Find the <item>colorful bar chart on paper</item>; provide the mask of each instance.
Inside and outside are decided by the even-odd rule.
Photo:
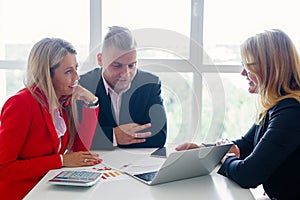
[[[106,181],[108,180],[112,181],[113,180],[123,179],[123,177],[125,173],[121,171],[118,171],[108,167],[102,167],[98,168],[93,168],[93,170],[100,171],[102,172],[102,181]]]

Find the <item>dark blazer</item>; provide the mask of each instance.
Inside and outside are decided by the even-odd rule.
[[[282,100],[270,110],[268,112],[264,122],[262,125],[253,125],[251,129],[247,132],[245,136],[240,139],[233,142],[239,147],[241,155],[239,160],[237,157],[230,157],[225,161],[218,172],[219,173],[232,179],[244,188],[254,188],[261,184],[263,184],[264,189],[270,198],[277,198],[278,200],[287,199],[300,199],[300,189],[299,185],[300,175],[300,103],[294,99],[291,98]]]
[[[151,122],[152,126],[148,130],[152,132],[152,136],[148,137],[144,143],[125,145],[119,145],[119,147],[160,147],[164,146],[166,140],[167,126],[167,122],[166,113],[163,104],[163,100],[161,96],[161,83],[158,77],[150,73],[139,70],[138,69],[135,77],[132,81],[130,89],[123,94],[120,113],[119,125],[129,123],[145,124]],[[106,92],[102,78],[102,68],[97,68],[80,76],[80,84],[95,94],[99,99],[99,104],[100,108],[98,118],[99,123],[95,133],[92,145],[92,149],[112,149],[113,147],[112,143],[113,139],[113,128],[117,126],[115,119],[110,97]]]

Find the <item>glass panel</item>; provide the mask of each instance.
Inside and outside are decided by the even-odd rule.
[[[300,47],[300,28],[298,20],[300,16],[298,2],[293,0],[280,1],[268,0],[260,1],[262,0],[228,0],[224,1],[216,0],[205,0],[204,4],[205,8],[204,15],[204,48],[206,52],[211,58],[215,64],[240,64],[240,55],[239,46],[247,37],[265,29],[276,28],[282,29],[284,31],[294,40],[296,46]],[[208,61],[204,61],[206,65]]]
[[[1,90],[0,95],[0,111],[2,107],[4,103],[4,102],[6,99],[7,98],[6,93],[6,77],[5,70],[2,70],[0,69],[0,92]]]
[[[181,57],[187,58],[189,51],[189,40],[187,39],[190,35],[190,19],[191,1],[157,0],[146,1],[134,0],[103,0],[103,7],[102,11],[103,21],[103,36],[107,33],[108,29],[107,27],[116,25],[119,26],[125,26],[138,35],[137,40],[138,46],[146,49],[141,56],[141,58],[159,58],[164,59],[169,58],[178,59],[178,53],[180,58]]]
[[[216,101],[212,101],[211,89],[204,80],[211,79],[217,74],[209,73],[203,74],[204,79],[203,92],[202,115],[202,124],[201,135],[200,137],[202,140],[212,142],[218,139],[223,138],[233,139],[238,138],[245,134],[255,121],[257,97],[257,95],[248,93],[248,83],[246,79],[239,74],[230,73],[226,73],[218,74],[222,82],[222,87],[224,91],[224,99],[219,99]],[[217,103],[217,106],[212,104]],[[222,109],[224,105],[225,109]],[[213,129],[210,127],[213,126]],[[211,131],[216,130],[218,131]]]
[[[193,107],[193,102],[192,95],[194,91],[192,87],[194,79],[192,73],[158,72],[153,72],[162,79],[162,94],[167,112],[168,122],[168,132],[167,145],[178,144],[188,141],[197,143],[206,142],[213,142],[220,138],[226,138],[233,139],[238,138],[245,134],[255,121],[257,95],[248,93],[248,83],[246,79],[239,74],[231,73],[224,73],[216,75],[215,73],[203,73],[203,98],[201,110],[201,126],[200,130],[194,129],[192,125]],[[214,93],[218,93],[217,99]],[[222,86],[215,86],[220,83]],[[224,91],[220,92],[220,88]],[[224,95],[219,95],[221,92]]]
[[[191,85],[193,80],[193,73],[161,72],[153,72],[158,76],[159,76],[162,82],[162,96],[164,100],[164,104],[167,112],[168,124],[168,129],[167,144],[180,144],[184,141],[188,141],[192,139],[189,136],[191,132],[191,126],[192,106],[191,108],[192,100],[192,89]]]
[[[81,62],[87,58],[89,47],[89,0],[62,0],[41,1],[31,0],[22,1],[18,0],[0,0],[0,60],[9,61],[21,61],[26,63],[30,49],[31,49],[34,43],[45,37],[59,37],[67,40],[75,46],[78,54],[78,61]],[[19,65],[10,69],[2,61],[0,68],[0,109],[7,97],[18,91],[23,85],[23,80],[24,70],[15,70],[15,68],[21,69]]]
[[[59,37],[67,40],[73,44],[78,52],[78,57],[80,61],[86,58],[88,54],[89,40],[89,0],[62,0],[41,1],[31,0],[22,1],[18,0],[0,0],[0,60],[27,60],[27,56],[32,45],[39,40],[45,37]]]
[[[8,70],[0,69],[0,78],[1,82],[0,87],[0,110],[8,97],[14,94],[19,90],[24,87],[24,83],[25,71],[23,70]]]

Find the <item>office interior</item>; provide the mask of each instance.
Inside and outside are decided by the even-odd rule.
[[[279,28],[286,32],[300,50],[300,28],[297,21],[299,15],[297,1],[293,0],[184,0],[75,0],[46,0],[42,1],[34,0],[0,0],[0,109],[8,97],[14,94],[23,87],[24,78],[28,54],[34,43],[45,37],[61,37],[73,43],[78,53],[79,73],[81,74],[97,66],[94,58],[95,54],[101,47],[101,42],[109,27],[116,25],[128,27],[133,33],[136,38],[138,46],[138,67],[158,75],[162,81],[162,91],[168,119],[168,130],[167,145],[176,145],[186,141],[192,141],[197,143],[214,141],[219,138],[238,138],[247,131],[255,119],[255,112],[257,105],[257,96],[248,94],[247,87],[247,81],[240,74],[242,69],[239,46],[247,37],[269,28]]]

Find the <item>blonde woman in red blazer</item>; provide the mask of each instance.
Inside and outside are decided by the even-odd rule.
[[[60,168],[64,166],[69,167],[88,166],[96,164],[102,161],[97,155],[87,151],[90,147],[94,131],[97,123],[98,107],[97,98],[90,92],[77,84],[79,77],[77,73],[77,69],[76,52],[71,44],[61,39],[55,38],[45,38],[35,44],[30,53],[28,61],[26,83],[26,87],[15,95],[8,99],[1,110],[0,121],[0,199],[22,199],[37,183],[49,170]],[[83,106],[83,116],[80,124],[77,123],[76,112],[76,103],[71,103],[75,100],[81,100],[85,102]]]

